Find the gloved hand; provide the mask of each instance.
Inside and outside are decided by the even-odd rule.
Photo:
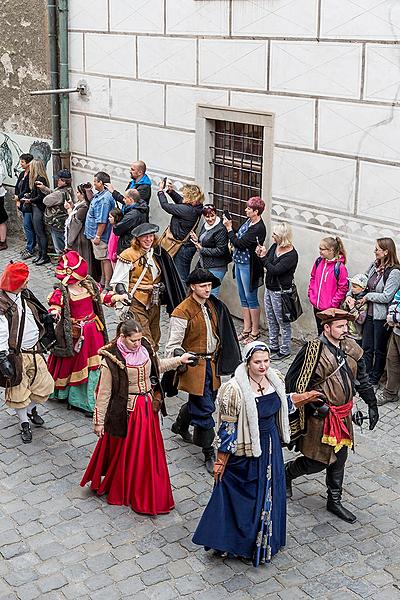
[[[372,405],[368,405],[369,421],[370,422],[369,426],[369,430],[373,430],[375,427],[379,419],[379,415],[378,408],[376,404],[370,404]]]
[[[11,362],[6,351],[1,351],[0,354],[0,371],[3,376],[7,379],[12,379],[15,375],[15,371],[14,367]]]
[[[227,453],[217,451],[217,458],[214,463],[213,474],[214,479],[215,483],[218,483],[222,479],[225,469],[227,463],[230,455]]]
[[[304,406],[306,404],[317,400],[322,399],[323,395],[321,392],[313,390],[302,393],[295,393],[291,394],[291,398],[294,405],[297,408]]]

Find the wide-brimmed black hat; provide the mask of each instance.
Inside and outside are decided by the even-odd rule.
[[[159,229],[159,226],[155,224],[147,223],[142,223],[133,229],[131,233],[132,237],[137,238],[145,235],[154,234],[158,233]]]
[[[218,288],[221,284],[220,279],[213,275],[208,269],[202,268],[196,268],[191,272],[186,280],[186,285],[189,287],[191,284],[210,283],[212,284],[212,289]]]

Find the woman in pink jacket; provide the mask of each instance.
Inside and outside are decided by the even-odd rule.
[[[322,239],[319,245],[319,256],[314,263],[311,274],[308,290],[308,297],[314,309],[314,314],[325,309],[333,307],[339,307],[344,299],[348,290],[348,272],[345,265],[346,261],[346,254],[343,243],[340,237],[327,237]],[[322,333],[321,321],[316,318],[318,333]]]

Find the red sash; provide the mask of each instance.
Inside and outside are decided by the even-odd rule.
[[[353,402],[352,400],[341,406],[329,406],[329,411],[324,421],[323,435],[321,441],[323,443],[334,447],[334,452],[336,453],[344,446],[351,448],[353,444],[348,430],[343,420],[352,412]]]

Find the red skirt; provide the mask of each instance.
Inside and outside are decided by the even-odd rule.
[[[135,408],[128,417],[128,429],[126,438],[114,437],[106,433],[99,439],[80,485],[84,486],[87,482],[91,482],[91,488],[99,495],[107,494],[107,500],[109,504],[130,506],[135,512],[144,514],[153,515],[169,513],[174,507],[174,502],[170,482],[163,441],[160,429],[158,415],[153,412],[151,402],[146,400],[146,396],[138,396]]]

